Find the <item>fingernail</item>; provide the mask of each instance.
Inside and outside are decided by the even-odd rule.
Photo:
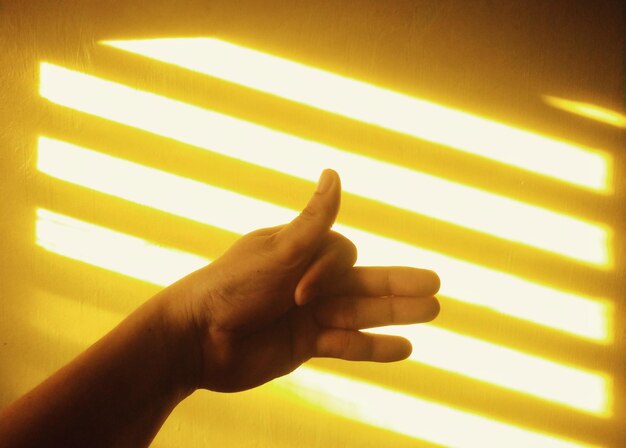
[[[322,194],[326,192],[330,187],[332,184],[332,179],[333,181],[331,170],[327,169],[325,169],[322,173],[319,179],[318,183],[318,187],[316,192]]]

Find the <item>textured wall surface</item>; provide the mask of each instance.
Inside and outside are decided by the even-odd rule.
[[[12,401],[76,355],[157,290],[159,286],[41,247],[36,238],[37,209],[44,209],[182,251],[214,259],[237,238],[238,234],[49,176],[37,169],[38,137],[44,135],[295,210],[303,206],[314,184],[309,181],[50,102],[39,95],[40,62],[46,62],[216,111],[297,136],[597,224],[611,235],[605,247],[612,263],[600,267],[463,226],[350,193],[344,194],[340,223],[475,265],[606,306],[607,337],[603,341],[578,336],[519,316],[541,316],[542,308],[554,310],[553,303],[539,303],[503,286],[493,286],[502,303],[514,302],[519,314],[503,312],[499,306],[481,306],[481,284],[471,301],[441,290],[442,313],[432,327],[453,335],[452,344],[420,363],[419,342],[439,344],[439,339],[414,339],[416,358],[392,365],[353,364],[321,358],[309,362],[313,369],[397,395],[384,398],[370,391],[353,402],[337,389],[342,383],[314,384],[309,395],[297,393],[298,382],[273,384],[232,396],[199,391],[174,411],[153,446],[322,447],[525,446],[513,432],[491,436],[456,426],[473,420],[442,420],[425,430],[412,398],[486,421],[553,438],[554,446],[624,446],[626,347],[623,340],[625,308],[626,142],[623,124],[608,124],[554,107],[543,99],[546,95],[577,101],[624,113],[625,22],[622,1],[515,1],[341,0],[87,1],[0,1],[0,383],[0,406]],[[610,191],[594,191],[436,143],[345,118],[100,44],[102,40],[192,37],[215,37],[468,113],[575,146],[598,149],[610,159]],[[603,379],[601,391],[573,390],[560,402],[551,398],[550,390],[566,390],[568,380],[523,363],[522,353]],[[455,337],[487,342],[513,351],[513,359],[529,367],[506,384],[507,358],[476,345],[477,362],[473,352],[455,348]],[[596,393],[608,400],[602,410],[571,405],[575,396]],[[259,218],[244,211],[214,209],[216,213],[233,213],[253,227]],[[398,195],[417,198],[430,194],[409,183]],[[575,319],[577,311],[564,305],[555,319]],[[450,291],[464,290],[462,277],[445,278],[455,283]],[[394,252],[381,254],[382,264],[394,264]],[[385,177],[372,176],[371,183],[385,185]],[[464,433],[462,444],[446,434]],[[467,218],[483,211],[466,209]],[[571,247],[586,244],[572,237]],[[212,204],[197,204],[211,211]]]

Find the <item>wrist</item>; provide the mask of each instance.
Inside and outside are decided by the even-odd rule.
[[[163,350],[168,359],[169,370],[168,374],[172,390],[183,399],[201,386],[203,359],[203,353],[201,339],[201,334],[204,328],[201,322],[198,322],[187,297],[188,293],[175,284],[162,291],[153,298],[158,309],[159,325],[163,334]]]

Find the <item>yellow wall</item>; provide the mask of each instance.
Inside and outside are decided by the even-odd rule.
[[[168,281],[219,254],[246,230],[283,222],[304,205],[322,165],[338,169],[346,189],[337,228],[358,242],[361,264],[406,264],[437,269],[442,277],[442,314],[432,325],[391,329],[412,339],[415,356],[394,366],[315,359],[293,375],[252,391],[232,395],[198,392],[175,410],[153,446],[343,447],[514,446],[624,446],[624,399],[625,193],[624,23],[620,2],[585,2],[291,1],[84,2],[65,0],[57,3],[0,1],[0,187],[2,207],[0,261],[0,406],[16,398],[77,354]],[[164,51],[172,41],[122,48],[114,42],[172,38],[216,38],[221,50],[193,47],[192,40],[176,41],[176,51]],[[248,49],[257,51],[254,68],[218,75],[197,60],[216,60],[218,68],[245,61]],[[236,139],[254,134],[252,146]],[[253,85],[269,73],[269,84]]]

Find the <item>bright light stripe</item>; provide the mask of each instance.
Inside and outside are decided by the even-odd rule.
[[[379,328],[372,331],[376,333],[398,335],[410,339],[414,348],[410,360],[467,376],[533,396],[542,398],[583,411],[609,417],[611,410],[610,378],[599,372],[591,372],[571,367],[474,338],[462,335],[430,325],[412,325]]]
[[[43,209],[37,209],[36,240],[38,245],[49,251],[118,273],[161,286],[170,284],[191,272],[207,264],[210,260],[174,249],[162,248],[139,238],[130,236]]]
[[[543,95],[542,97],[545,102],[550,105],[561,110],[613,126],[624,129],[626,129],[626,115],[620,113],[612,110],[588,103],[560,98],[547,95]]]
[[[611,231],[607,226],[591,223],[542,208],[435,177],[399,166],[354,154],[200,108],[46,63],[41,63],[41,95],[58,104],[138,128],[304,179],[316,181],[322,169],[331,166],[341,173],[345,191],[376,200],[417,213],[568,257],[600,267],[609,267],[612,263],[610,252]]]
[[[609,189],[610,160],[608,154],[555,140],[431,102],[419,99],[243,47],[214,38],[178,38],[103,42],[111,46],[195,71],[370,124],[450,147],[577,185],[601,191]]]
[[[359,248],[359,264],[366,265],[402,265],[431,268],[437,271],[443,280],[441,294],[472,304],[489,308],[498,312],[602,343],[611,343],[613,310],[610,300],[584,297],[527,281],[519,277],[487,268],[353,228],[337,224],[334,228],[354,241]],[[297,215],[296,211],[198,182],[109,156],[50,138],[39,137],[38,169],[51,176],[140,204],[240,234],[246,233],[260,227],[268,227],[289,221]]]
[[[301,405],[305,403],[347,419],[363,423],[418,439],[436,443],[443,446],[462,448],[504,447],[511,448],[517,447],[568,448],[590,446],[579,442],[566,440],[555,436],[534,432],[512,425],[433,402],[411,396],[362,381],[347,378],[308,367],[301,367],[289,375],[274,382],[273,387],[284,390]]]
[[[413,361],[447,370],[513,390],[603,416],[609,416],[609,391],[608,380],[601,374],[588,372],[553,362],[431,326],[421,325],[412,325],[371,330],[378,333],[397,334],[409,338],[413,343],[414,351],[411,357]],[[40,208],[37,212],[37,243],[52,252],[116,272],[164,286],[209,263],[209,260],[172,249],[157,246],[149,242],[46,210]],[[177,277],[173,277],[170,269],[175,269]]]
[[[258,227],[268,227],[293,219],[295,212],[285,208],[275,207],[265,202],[223,189],[110,156],[57,140],[44,137],[39,137],[38,166],[39,170],[54,177],[173,214],[241,234],[246,233]]]

